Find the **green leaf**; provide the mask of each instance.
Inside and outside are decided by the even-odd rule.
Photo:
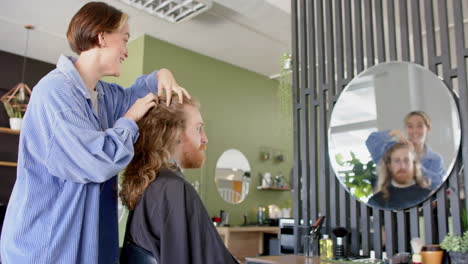
[[[345,162],[343,160],[343,155],[339,153],[335,155],[335,159],[337,163],[341,166],[344,166],[345,164]]]

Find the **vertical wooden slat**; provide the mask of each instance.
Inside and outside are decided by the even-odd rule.
[[[457,164],[452,172],[452,173],[449,179],[451,208],[452,218],[453,233],[457,235],[461,235],[463,231],[462,229],[461,218],[461,211],[459,197],[459,193],[458,178],[457,178],[460,165]]]
[[[412,20],[411,23],[413,30],[413,38],[412,42],[413,44],[414,62],[418,64],[423,64],[423,59],[422,40],[421,36],[422,34],[421,29],[420,10],[420,6],[419,1],[410,1],[411,7]]]
[[[348,228],[349,225],[348,224],[349,208],[348,203],[350,195],[348,193],[342,185],[339,190],[340,205],[340,209],[339,226],[343,227]]]
[[[384,223],[385,221],[384,227],[385,233],[386,249],[387,257],[392,257],[396,250],[395,243],[395,228],[394,213],[391,211],[385,210],[384,213]]]
[[[400,43],[402,59],[404,61],[410,61],[409,48],[409,41],[408,18],[406,0],[399,0],[399,9],[400,27],[399,25],[400,33]],[[391,237],[392,236],[396,236],[398,252],[407,252],[407,245],[408,241],[407,232],[407,224],[406,213],[403,211],[397,211],[396,216],[397,233],[392,233]]]
[[[426,244],[431,244],[435,243],[434,234],[435,229],[434,216],[432,206],[432,199],[430,198],[424,202],[423,207],[424,224],[425,236],[425,240]]]
[[[425,16],[426,32],[426,38],[428,58],[428,65],[429,69],[433,72],[436,72],[436,56],[434,28],[434,24],[433,5],[432,0],[425,0],[424,5]]]
[[[309,88],[314,91],[311,95],[313,100],[317,100],[318,96],[318,90],[319,88],[317,84],[317,80],[316,76],[317,68],[315,67],[316,63],[316,35],[317,33],[315,19],[315,14],[314,1],[307,1],[307,17],[308,35],[307,33],[308,39],[308,59],[309,65],[308,72],[309,84]],[[313,124],[316,125],[316,123]]]
[[[374,9],[376,24],[376,29],[377,53],[377,58],[379,63],[381,63],[385,61],[385,42],[384,33],[383,18],[384,20],[382,9],[382,1],[375,1],[374,4]]]
[[[317,38],[318,46],[317,44],[318,66],[319,96],[318,98],[319,102],[319,153],[320,153],[319,160],[319,175],[320,197],[319,201],[320,209],[319,208],[320,215],[328,215],[328,182],[327,175],[328,166],[326,156],[327,151],[326,148],[326,128],[327,124],[326,99],[326,92],[328,88],[326,85],[326,71],[325,58],[324,35],[324,21],[322,1],[317,1],[316,4]]]
[[[345,70],[346,74],[346,78],[349,82],[354,76],[354,57],[353,40],[352,17],[351,1],[344,1],[344,33],[345,37],[346,61],[346,68]],[[349,224],[348,218],[350,214],[349,200],[351,200],[349,193],[341,186],[339,191],[340,195],[340,226],[348,228]]]
[[[326,62],[326,75],[325,82],[328,89],[328,98],[333,98],[336,92],[334,88],[335,88],[334,82],[335,78],[334,65],[335,65],[334,58],[334,50],[333,27],[333,18],[332,5],[332,1],[325,1],[325,7],[323,20],[324,22],[326,35],[325,40]],[[332,111],[327,111],[328,121]],[[330,110],[333,108],[333,104],[331,104],[328,109]],[[327,101],[333,103],[333,100],[329,100]],[[327,127],[324,129],[328,131]]]
[[[420,10],[420,6],[419,1],[410,1],[411,6],[412,18],[411,24],[413,28],[413,44],[414,62],[423,65],[422,36],[421,27]],[[409,216],[409,225],[410,229],[409,240],[416,237],[420,237],[419,218],[418,206],[417,206],[410,209]]]
[[[374,51],[373,28],[372,26],[373,24],[373,18],[372,5],[371,0],[364,0],[365,24],[365,32],[366,54],[366,66],[367,68],[373,65],[374,65],[374,56],[375,58]]]
[[[382,11],[382,1],[375,1],[375,14],[376,22],[377,46],[377,59],[380,63],[385,62],[386,58],[385,45],[385,40],[383,22],[384,19]],[[382,226],[383,228],[382,210],[376,208],[372,208],[373,226],[373,248],[376,254],[376,258],[381,259],[383,254],[382,247]]]
[[[468,69],[467,68],[466,61],[464,57],[468,57],[468,49],[465,49],[465,36],[468,32],[464,32],[463,16],[462,12],[463,8],[462,4],[462,0],[453,0],[453,7],[454,20],[455,40],[457,64],[458,87],[460,87],[459,96],[460,114],[460,118],[462,126],[462,140],[461,151],[463,164],[468,164],[468,144],[467,146],[468,138],[468,95],[467,90],[468,86],[466,73]],[[465,195],[468,194],[468,170],[465,165],[463,176],[456,176],[459,177],[463,177],[465,185]],[[468,211],[468,202],[465,201],[465,207],[467,213]],[[453,219],[453,221],[460,221],[460,219]],[[453,185],[457,184],[455,181]],[[452,182],[450,182],[451,186]]]
[[[360,209],[361,216],[360,219],[361,247],[363,252],[361,253],[365,256],[368,256],[370,253],[370,233],[369,212],[370,210],[368,206],[364,203],[360,203],[361,208]]]
[[[329,159],[328,150],[328,129],[334,102],[334,97],[336,92],[334,64],[334,52],[333,23],[332,1],[325,1],[325,13],[324,20],[326,27],[326,34],[325,43],[327,59],[327,68],[326,81],[328,89],[324,92],[327,93],[327,98],[328,110],[325,110],[327,113],[325,118],[326,126],[323,127],[324,141],[324,151],[323,153],[326,170],[325,174],[327,178],[329,188],[327,205],[326,215],[331,216],[326,218],[327,227],[327,231],[330,231],[330,224],[333,217],[335,221],[337,213],[337,202],[336,200],[337,196],[336,179],[334,173],[330,172],[333,170]]]
[[[346,77],[349,81],[350,80],[354,77],[354,63],[353,40],[352,22],[351,5],[351,1],[344,1],[344,21],[345,39],[346,45],[345,43],[346,53],[346,73],[347,73]]]
[[[336,65],[336,74],[337,78],[336,83],[336,93],[337,91],[336,98],[340,94],[343,88],[343,77],[344,79],[343,72],[344,74],[343,66],[345,62],[343,56],[343,50],[345,46],[343,42],[342,25],[342,1],[338,0],[334,0],[335,13],[335,17],[334,15],[335,20],[334,24],[335,28],[334,32],[335,32],[336,54],[335,56],[337,64]]]
[[[373,66],[375,61],[374,48],[373,23],[373,18],[372,5],[371,0],[364,0],[364,13],[365,27],[366,59],[366,66],[369,67]],[[360,210],[360,235],[361,247],[365,256],[369,255],[370,251],[370,244],[369,246],[370,237],[369,226],[370,228],[369,219],[369,208],[363,203],[361,203]]]
[[[350,199],[350,218],[351,244],[351,253],[355,255],[358,255],[360,246],[359,243],[359,224],[358,222],[360,217],[359,212],[358,201],[353,197],[351,198]]]
[[[374,229],[373,240],[374,249],[376,256],[376,258],[381,259],[382,257],[382,230],[381,230],[383,225],[382,218],[382,212],[380,209],[374,208],[372,209],[373,215],[373,231]]]
[[[356,69],[358,74],[363,71],[364,67],[363,60],[363,47],[362,40],[363,36],[362,31],[362,21],[361,4],[361,0],[353,0],[354,8],[354,19],[355,53]],[[351,252],[356,255],[359,253],[359,247],[360,249],[359,240],[359,226],[358,222],[360,217],[358,203],[354,197],[350,199],[350,211],[351,245]]]
[[[436,72],[436,54],[435,43],[434,20],[434,13],[432,0],[425,0],[424,4],[426,28],[426,36],[428,59],[428,64],[429,68],[432,72]],[[426,243],[430,244],[433,243],[433,234],[434,228],[432,206],[431,199],[428,199],[423,205],[424,226],[425,236]]]
[[[310,177],[308,168],[307,147],[308,140],[307,125],[307,112],[305,98],[305,90],[307,87],[307,41],[306,8],[306,0],[300,0],[298,9],[299,15],[299,21],[298,25],[299,33],[299,62],[299,90],[300,100],[302,108],[300,114],[300,122],[301,126],[300,135],[300,143],[301,171],[305,177],[303,177],[302,186],[302,220],[304,225],[308,225],[310,221],[310,206],[309,202],[310,190]]]
[[[302,218],[302,206],[301,197],[302,191],[301,180],[305,180],[304,179],[300,170],[302,164],[299,147],[301,142],[298,136],[300,132],[300,124],[299,119],[300,111],[297,106],[299,101],[298,84],[298,42],[298,31],[297,0],[291,0],[291,36],[292,72],[293,106],[293,115],[294,137],[293,141],[294,147],[294,169],[293,167],[294,179],[293,188],[294,190],[293,195],[294,203],[293,207],[294,227],[294,235],[299,233],[299,229],[298,227]],[[298,253],[300,242],[299,237],[296,235],[294,241],[294,252]]]
[[[400,32],[401,52],[403,61],[409,61],[409,43],[408,22],[408,18],[406,0],[400,0],[399,3],[399,8],[400,28],[399,26]]]
[[[410,209],[410,214],[409,218],[410,218],[409,222],[410,226],[410,239],[418,237],[420,237],[419,218],[419,214],[418,210],[419,208],[417,206]]]
[[[398,211],[397,214],[397,221],[396,221],[398,233],[397,237],[398,245],[398,252],[408,252],[407,247],[408,239],[406,229],[407,231],[407,222],[406,215],[405,211]],[[396,235],[392,233],[394,235],[390,235],[392,236]]]
[[[449,30],[447,16],[447,1],[438,1],[439,27],[439,31],[441,43],[441,51],[444,56],[440,58],[442,62],[444,83],[450,88],[453,86],[450,80],[451,61],[450,54],[451,54],[449,46]]]
[[[363,50],[362,37],[363,39],[362,30],[362,23],[361,4],[361,0],[355,0],[354,3],[354,12],[355,26],[354,30],[355,34],[355,53],[356,69],[358,74],[364,70],[364,66],[363,61],[364,57]]]
[[[392,0],[387,0],[387,18],[388,22],[387,24],[388,28],[388,32],[389,52],[389,59],[393,61],[397,59],[396,35],[395,30],[395,26],[394,5],[394,1]]]
[[[317,137],[317,114],[316,95],[317,97],[316,88],[316,67],[313,66],[316,64],[315,41],[316,43],[315,33],[316,35],[315,26],[314,2],[307,1],[307,15],[308,37],[309,50],[308,55],[308,61],[310,66],[308,70],[309,86],[314,92],[309,95],[309,110],[308,108],[309,116],[309,144],[308,148],[309,158],[308,160],[310,165],[309,167],[310,181],[310,191],[309,200],[311,212],[310,219],[317,219],[318,215],[318,198],[317,191],[318,184],[316,175],[318,170],[317,157],[317,144],[318,146]]]
[[[448,211],[447,209],[446,188],[444,183],[437,192],[436,194],[437,206],[437,227],[438,235],[436,243],[440,243],[448,232],[448,224],[447,220]],[[453,178],[457,178],[456,174]]]

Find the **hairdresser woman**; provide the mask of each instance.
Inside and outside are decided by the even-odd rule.
[[[371,155],[374,162],[378,164],[381,158],[385,153],[395,142],[406,143],[410,143],[414,146],[416,157],[420,162],[423,175],[431,181],[431,189],[435,189],[440,186],[446,173],[441,155],[433,150],[426,142],[427,136],[431,129],[432,125],[431,120],[425,112],[421,111],[412,111],[405,116],[404,124],[406,135],[403,132],[396,129],[371,133],[366,142],[367,147]]]
[[[129,37],[128,15],[104,3],[92,2],[83,6],[72,19],[68,28],[67,37],[72,50],[79,54],[78,59],[62,56],[58,59],[57,68],[48,74],[35,86],[24,120],[24,126],[20,137],[17,179],[9,203],[0,240],[1,260],[3,264],[32,263],[101,263],[110,264],[118,262],[118,232],[116,175],[132,160],[134,143],[139,135],[136,123],[156,102],[155,92],[160,94],[164,88],[168,97],[175,91],[181,101],[186,91],[177,85],[171,73],[165,70],[139,77],[132,86],[126,89],[100,80],[103,76],[120,76],[121,64],[128,57],[127,44]]]

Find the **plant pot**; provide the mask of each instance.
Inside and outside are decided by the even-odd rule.
[[[9,119],[10,127],[11,129],[16,130],[21,130],[22,122],[22,118],[11,118]]]
[[[468,253],[454,252],[449,252],[450,257],[451,261],[451,264],[464,264],[468,263]]]

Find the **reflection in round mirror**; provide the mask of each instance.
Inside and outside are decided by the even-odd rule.
[[[248,160],[239,150],[233,149],[227,150],[221,155],[216,164],[215,175],[215,180],[219,194],[225,201],[233,204],[237,204],[243,201],[248,194],[251,178],[251,169]]]
[[[339,180],[346,189],[359,200],[370,205],[385,209],[401,210],[415,206],[431,196],[446,179],[454,165],[460,144],[461,132],[458,112],[453,96],[443,82],[433,73],[417,64],[402,62],[393,62],[378,65],[368,69],[352,80],[342,92],[334,107],[331,117],[329,131],[329,152],[331,164]]]

